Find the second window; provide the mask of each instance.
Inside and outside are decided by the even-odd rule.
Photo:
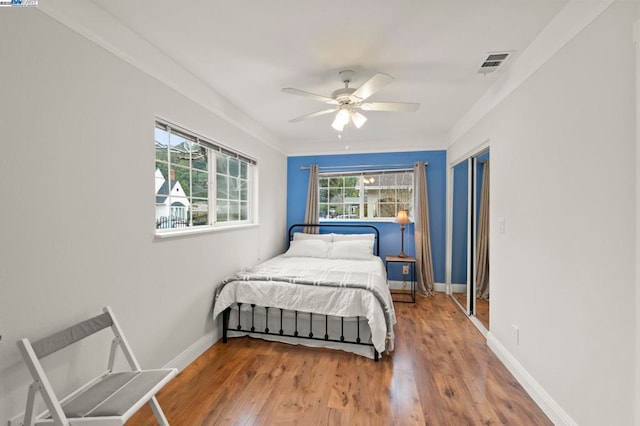
[[[342,173],[321,173],[319,177],[319,215],[321,220],[359,220],[388,219],[395,218],[399,210],[408,210],[412,214],[413,200],[413,170],[394,170],[392,171],[373,171]]]

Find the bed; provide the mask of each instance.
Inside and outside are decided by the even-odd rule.
[[[293,344],[338,349],[358,354],[376,360],[384,353],[393,351],[395,314],[386,278],[385,266],[379,256],[379,231],[371,225],[322,224],[318,225],[296,224],[289,228],[289,248],[286,252],[254,267],[231,275],[219,284],[215,291],[213,319],[222,318],[223,343],[230,337],[249,336]],[[322,234],[302,232],[321,227]]]

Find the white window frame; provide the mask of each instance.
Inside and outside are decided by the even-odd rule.
[[[209,202],[211,212],[211,208],[215,209],[214,213],[215,217],[210,215],[210,220],[214,226],[223,227],[243,225],[253,223],[254,211],[253,205],[254,183],[255,167],[248,163],[247,164],[247,214],[247,219],[232,221],[230,220],[218,222],[217,219],[217,201],[218,197],[217,190],[217,164],[214,159],[210,159],[210,163],[215,170],[216,171],[210,172],[210,187],[216,189],[215,197],[210,197]],[[237,158],[225,151],[222,151],[218,153],[214,153],[214,156],[219,154]],[[231,201],[228,197],[226,201]],[[238,158],[241,161],[246,162]],[[243,200],[237,200],[240,202]]]
[[[207,209],[207,223],[202,225],[192,225],[193,214],[189,215],[189,223],[188,227],[166,228],[156,228],[155,233],[156,237],[162,238],[170,236],[206,232],[223,229],[253,226],[257,225],[257,160],[203,136],[162,119],[156,117],[154,129],[159,129],[169,133],[169,137],[174,134],[196,143],[207,150]],[[219,154],[234,158],[247,165],[247,218],[243,220],[237,220],[217,221],[217,214],[217,158]],[[165,180],[170,180],[171,160],[167,158],[167,172],[168,176],[164,176]],[[192,175],[190,180],[189,203],[193,201]],[[154,176],[157,161],[154,149]],[[169,209],[171,210],[171,201],[169,197]],[[190,170],[198,170],[189,165]],[[167,196],[171,197],[171,187]],[[201,199],[205,197],[195,197]]]
[[[364,216],[365,194],[365,184],[362,178],[365,175],[377,174],[404,173],[409,173],[411,176],[411,187],[413,192],[415,185],[415,177],[413,169],[384,169],[380,170],[368,170],[346,171],[319,172],[318,179],[336,177],[359,177],[359,218],[318,218],[322,222],[393,222],[396,217],[368,217]],[[407,208],[410,218],[413,218],[413,211],[415,194],[411,195]],[[320,211],[321,199],[320,191],[322,190],[318,181],[318,211]]]

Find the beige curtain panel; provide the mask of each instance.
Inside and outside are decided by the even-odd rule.
[[[416,268],[417,276],[417,289],[419,294],[426,296],[435,294],[434,289],[434,281],[429,224],[428,197],[426,171],[424,162],[418,162],[414,164],[414,202],[415,238]]]
[[[311,165],[309,171],[309,179],[304,224],[319,224],[319,219],[318,201],[319,193],[318,183],[319,173],[319,169],[318,165]],[[305,233],[319,233],[319,227],[306,227],[304,230]]]
[[[480,205],[477,240],[477,247],[476,268],[477,272],[476,279],[476,297],[480,299],[489,300],[489,206],[490,172],[490,164],[488,159],[484,165]]]

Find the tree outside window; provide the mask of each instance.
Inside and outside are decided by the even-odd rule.
[[[156,230],[233,223],[248,223],[251,219],[251,184],[256,162],[242,156],[217,146],[213,143],[181,129],[177,130],[164,123],[157,122],[155,130],[155,152]],[[211,195],[210,188],[215,188],[215,192]],[[215,216],[210,215],[211,210],[215,212]]]
[[[319,178],[319,215],[321,220],[365,220],[389,218],[395,218],[399,210],[408,210],[412,213],[413,197],[413,172],[408,170],[392,171],[345,173],[331,173],[321,174]]]

